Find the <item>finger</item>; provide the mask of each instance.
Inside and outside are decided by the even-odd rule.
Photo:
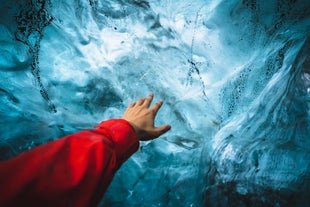
[[[163,103],[162,101],[157,101],[159,102],[155,103],[151,109],[153,111],[154,111],[155,116],[156,115],[158,111],[161,107]]]
[[[128,108],[130,108],[134,107],[136,103],[134,102],[135,103],[130,103],[128,106]]]
[[[149,95],[145,100],[143,104],[145,106],[146,106],[148,109],[153,99],[154,95],[153,94],[149,94]]]
[[[171,129],[171,126],[167,124],[165,125],[163,125],[155,128],[155,136],[158,137],[165,133]]]
[[[142,98],[140,99],[136,102],[137,107],[138,106],[139,106],[143,104],[145,100],[145,98]]]

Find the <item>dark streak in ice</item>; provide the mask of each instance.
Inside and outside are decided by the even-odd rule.
[[[31,72],[35,79],[35,82],[39,88],[41,95],[47,103],[51,111],[55,113],[57,112],[56,108],[52,101],[51,101],[49,96],[47,90],[43,84],[41,79],[39,63],[39,59],[40,43],[43,37],[43,29],[47,26],[53,21],[53,17],[49,15],[46,10],[46,6],[50,2],[42,0],[28,0],[24,5],[20,5],[20,9],[18,14],[16,15],[17,29],[15,33],[15,39],[23,43],[28,46],[30,54],[32,55]]]
[[[192,40],[191,43],[190,58],[187,60],[190,65],[190,67],[188,73],[188,84],[191,85],[192,83],[192,77],[193,73],[195,73],[197,74],[202,87],[202,91],[204,98],[208,100],[208,99],[205,92],[206,87],[204,82],[202,79],[201,74],[200,76],[200,71],[198,67],[196,62],[195,62],[193,58],[194,50],[195,38],[197,30],[198,20],[198,18],[200,14],[200,12],[203,7],[202,7],[197,11],[195,19],[195,23]]]

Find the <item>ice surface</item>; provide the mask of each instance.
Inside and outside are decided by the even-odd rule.
[[[102,201],[101,206],[310,206],[310,128],[309,124],[310,82],[310,4],[309,0],[289,1],[256,1],[252,0],[236,1],[186,0],[182,1],[160,0],[139,1],[135,0],[81,0],[73,1],[45,0],[7,1],[2,0],[0,5],[0,131],[1,159],[6,159],[48,141],[92,126],[102,120],[120,116],[128,103],[154,92],[157,98],[166,101],[158,116],[157,124],[170,123],[173,129],[159,139],[141,144],[141,149],[123,165]]]

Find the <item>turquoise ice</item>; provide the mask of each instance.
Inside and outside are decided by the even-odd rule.
[[[91,128],[102,120],[120,116],[128,104],[153,92],[156,100],[163,99],[165,103],[158,116],[157,124],[170,123],[173,130],[153,142],[142,143],[139,151],[123,165],[102,201],[102,206],[299,206],[309,206],[310,166],[310,61],[309,57],[310,51],[310,2],[306,0],[292,1],[261,1],[249,0],[239,1],[191,0],[176,1],[168,0],[72,0],[68,1],[48,0],[7,1],[1,0],[0,9],[0,154],[2,161],[43,143],[80,130]]]

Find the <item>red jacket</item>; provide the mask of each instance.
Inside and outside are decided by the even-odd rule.
[[[22,154],[14,158],[0,163],[0,206],[54,206],[52,207],[65,206],[75,207],[97,206],[117,170],[138,148],[139,142],[134,130],[127,121],[120,119],[115,119],[100,123],[95,130],[90,130],[82,131],[48,143]]]

